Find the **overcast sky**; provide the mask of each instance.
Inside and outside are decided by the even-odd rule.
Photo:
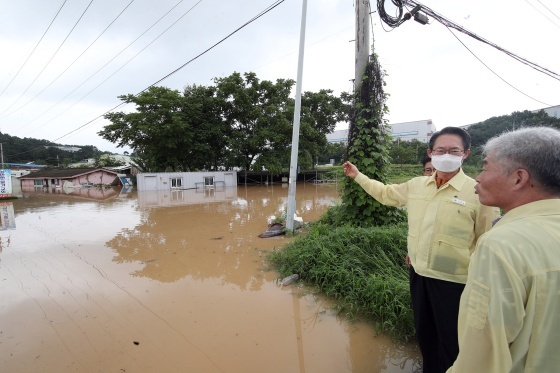
[[[125,150],[100,138],[96,133],[109,123],[103,119],[93,120],[121,103],[117,96],[142,91],[203,52],[267,8],[274,0],[59,0],[0,1],[0,132],[14,136],[44,139],[70,145],[93,145],[104,151],[121,153]],[[386,73],[390,124],[431,118],[438,129],[451,125],[464,125],[517,111],[538,109],[560,104],[560,81],[539,72],[474,39],[454,31],[466,47],[445,27],[431,19],[427,26],[411,20],[391,31],[374,11],[372,15],[375,51]],[[255,72],[260,79],[296,78],[302,6],[302,0],[285,0],[272,10],[157,85],[179,90],[190,84],[212,85],[214,77],[224,77],[236,72]],[[558,42],[560,35],[560,3],[549,0],[424,0],[425,4],[440,14],[501,47],[559,74]],[[354,2],[350,0],[308,0],[306,36],[302,85],[304,92],[331,88],[336,94],[351,90],[354,73]],[[133,107],[120,107],[128,111]]]

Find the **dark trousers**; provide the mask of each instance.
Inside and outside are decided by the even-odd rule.
[[[460,298],[465,285],[426,277],[418,275],[411,265],[410,270],[410,288],[417,339],[423,358],[423,373],[443,373],[454,363],[459,351],[457,326]]]

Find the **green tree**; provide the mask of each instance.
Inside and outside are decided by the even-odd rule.
[[[198,169],[211,170],[215,170],[226,165],[229,170],[233,165],[228,165],[227,161],[228,149],[230,145],[231,135],[231,129],[228,123],[223,119],[221,110],[223,103],[221,99],[217,96],[217,89],[213,86],[202,86],[193,85],[185,87],[184,92],[183,91],[184,101],[182,109],[188,116],[191,139],[190,138],[191,147],[183,150],[188,158],[189,156],[197,166]]]
[[[276,173],[289,166],[293,116],[295,99],[289,97],[295,81],[288,79],[278,79],[274,82],[258,79],[255,73],[236,73],[227,77],[214,79],[215,86],[187,86],[182,94],[164,87],[152,87],[141,94],[120,96],[121,101],[137,105],[134,113],[115,112],[104,116],[112,122],[98,134],[119,146],[130,146],[133,150],[135,164],[147,171],[181,170],[190,171],[195,170],[240,167],[246,170],[265,170]],[[302,107],[300,119],[299,165],[304,169],[313,167],[313,161],[326,144],[326,134],[332,131],[337,123],[346,117],[349,106],[333,95],[331,90],[321,90],[317,92],[305,92],[302,96]]]
[[[288,117],[288,107],[289,97],[294,81],[289,79],[278,79],[275,83],[265,80],[260,82],[255,73],[245,73],[243,77],[237,72],[227,77],[215,79],[217,95],[222,101],[222,115],[230,126],[229,159],[230,164],[238,165],[246,170],[250,170],[253,162],[262,156],[262,160],[258,163],[258,167],[266,167],[264,160],[274,159],[274,150],[281,146],[285,146],[289,141],[286,135],[291,127]]]
[[[301,99],[300,136],[299,149],[305,151],[311,159],[311,166],[328,144],[326,134],[333,132],[337,123],[342,121],[346,121],[352,105],[347,104],[339,97],[334,96],[332,90],[323,89],[318,92],[304,92]],[[305,161],[301,158],[302,154],[300,153],[298,163],[302,169],[309,169],[304,167]]]
[[[481,122],[469,126],[467,130],[471,137],[471,153],[466,161],[467,165],[475,166],[479,170],[482,166],[482,154],[481,147],[491,138],[499,135],[507,131],[511,131],[520,128],[524,127],[545,126],[560,129],[560,119],[548,115],[542,110],[535,112],[527,111],[515,112],[508,115],[493,117]]]
[[[341,164],[345,158],[346,152],[346,144],[342,142],[337,143],[327,143],[320,152],[317,158],[317,163],[323,165],[321,164],[326,164],[330,163],[330,160],[333,159],[335,160],[335,164]]]
[[[138,95],[129,94],[119,97],[123,102],[136,104],[136,111],[132,113],[116,112],[104,116],[112,122],[97,134],[121,147],[129,146],[134,150],[135,160],[145,171],[192,171],[205,168],[212,162],[216,162],[216,155],[211,152],[217,149],[216,143],[222,144],[226,134],[221,133],[219,110],[213,106],[214,87],[192,86],[186,88],[184,94],[164,87],[152,87]],[[216,138],[223,141],[213,142]]]
[[[389,151],[389,155],[391,159],[393,164],[398,164],[402,166],[404,164],[411,164],[416,163],[417,153],[415,147],[410,144],[406,141],[402,141],[399,139],[393,141],[390,145]]]

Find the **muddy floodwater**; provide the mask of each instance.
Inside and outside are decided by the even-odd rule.
[[[290,237],[259,238],[271,219],[286,210],[288,189],[280,184],[199,191],[181,190],[150,192],[116,189],[98,190],[94,188],[72,191],[57,189],[24,192],[23,198],[0,203],[1,224],[0,239],[0,372],[321,372],[412,372],[417,370],[419,357],[414,345],[396,346],[389,338],[378,336],[369,324],[349,321],[336,315],[328,300],[312,294],[299,283],[281,287],[277,283],[278,274],[264,260],[267,253],[289,242]],[[335,185],[298,184],[296,189],[297,213],[306,222],[316,220],[339,199]]]

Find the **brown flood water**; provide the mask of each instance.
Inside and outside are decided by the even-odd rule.
[[[280,287],[275,283],[279,274],[264,263],[266,253],[289,242],[289,237],[259,238],[272,216],[278,216],[286,209],[288,189],[279,184],[212,191],[125,192],[119,189],[82,189],[68,195],[62,190],[24,192],[24,198],[0,204],[2,223],[0,236],[0,371],[5,372],[357,372],[412,372],[418,369],[419,355],[414,345],[398,346],[386,337],[378,336],[370,325],[360,322],[351,323],[335,315],[328,300],[310,293],[299,284]],[[307,222],[315,220],[339,198],[334,185],[297,184],[297,214]]]

